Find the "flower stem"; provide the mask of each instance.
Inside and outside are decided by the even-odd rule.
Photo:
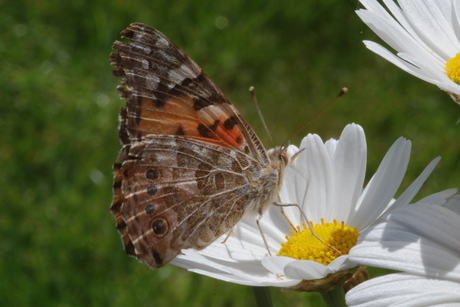
[[[345,307],[347,306],[345,300],[345,294],[343,289],[342,284],[338,284],[331,290],[330,291],[318,290],[318,292],[322,295],[323,299],[327,306],[332,307]]]
[[[273,304],[269,287],[253,287],[254,294],[256,301],[257,306],[260,307],[273,307]]]

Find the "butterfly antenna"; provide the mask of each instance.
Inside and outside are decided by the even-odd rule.
[[[258,112],[260,118],[264,126],[267,133],[272,144],[272,148],[276,147],[275,146],[271,135],[266,124],[260,109],[258,103],[257,98],[255,93],[255,89],[252,85],[249,89],[253,98],[254,103]]]
[[[342,88],[338,95],[321,110],[314,116],[305,124],[288,138],[286,142],[283,144],[282,148],[285,148],[289,143],[292,138],[298,133],[302,130],[309,124],[326,110],[342,96],[349,91],[348,90],[345,86],[344,88]]]

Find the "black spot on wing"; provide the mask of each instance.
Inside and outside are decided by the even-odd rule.
[[[185,133],[182,127],[183,126],[178,126],[180,127],[176,130],[175,135],[185,135]]]
[[[163,261],[160,255],[156,250],[152,248],[151,251],[152,257],[153,257],[156,264],[158,265],[162,265],[163,263]]]
[[[202,137],[210,138],[214,137],[208,133],[211,131],[215,131],[218,127],[220,120],[215,120],[213,124],[209,127],[208,127],[203,124],[199,124],[197,128],[198,131]]]
[[[149,187],[148,185],[147,192],[150,196],[154,196],[152,195],[156,194],[157,190],[158,190],[156,186],[152,185],[150,185]]]
[[[151,204],[147,205],[145,208],[145,212],[148,214],[153,214],[155,210],[155,207]]]
[[[224,124],[224,128],[228,130],[232,130],[237,123],[234,116],[229,117],[227,120],[225,120]]]
[[[211,138],[211,136],[209,134],[209,128],[202,124],[199,124],[197,129],[199,133],[202,137]]]
[[[135,256],[136,255],[135,253],[135,249],[133,243],[130,241],[124,246],[126,254],[131,256]]]
[[[120,180],[116,180],[115,182],[114,180],[113,188],[116,189],[120,188],[122,185],[122,181]]]
[[[215,121],[212,126],[209,127],[210,130],[215,131],[217,128],[220,121],[221,120],[215,120]]]

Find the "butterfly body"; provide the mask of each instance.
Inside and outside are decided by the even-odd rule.
[[[120,97],[127,100],[127,106],[120,111],[119,135],[123,147],[119,155],[120,163],[115,164],[114,197],[111,209],[117,221],[117,228],[121,234],[126,252],[153,268],[161,267],[176,257],[183,248],[203,249],[232,228],[246,214],[253,213],[262,214],[276,200],[282,181],[284,168],[290,163],[285,148],[277,147],[268,154],[257,136],[237,110],[224,95],[188,56],[158,31],[146,25],[136,23],[121,33],[132,43],[115,42],[110,60],[115,76],[122,76],[126,88],[118,86]]]

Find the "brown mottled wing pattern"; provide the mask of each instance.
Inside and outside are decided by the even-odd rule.
[[[127,106],[120,111],[119,135],[123,146],[119,156],[121,163],[115,164],[114,199],[111,209],[117,221],[117,228],[122,236],[126,252],[153,268],[161,267],[178,255],[181,249],[189,248],[202,249],[235,225],[260,192],[249,179],[255,174],[260,174],[262,169],[270,166],[270,161],[264,148],[257,136],[225,96],[189,57],[160,32],[146,25],[136,23],[122,32],[122,36],[129,39],[130,43],[115,42],[110,59],[114,75],[123,77],[122,83],[127,87],[118,86],[120,97],[127,100]]]
[[[117,219],[118,230],[121,232],[127,253],[137,258],[151,267],[159,267],[166,264],[179,254],[181,249],[188,248],[203,249],[224,233],[232,228],[242,217],[255,192],[244,173],[243,169],[251,169],[256,172],[259,164],[248,162],[244,155],[232,149],[180,137],[162,135],[164,136],[147,137],[141,142],[131,148],[128,158],[121,164],[115,164],[114,202],[111,208]]]
[[[126,110],[121,112],[120,138],[124,144],[130,143],[126,140],[139,141],[144,136],[151,134],[163,134],[184,136],[239,150],[248,154],[261,163],[269,166],[270,162],[264,147],[254,132],[232,104],[195,62],[191,59],[162,33],[144,24],[134,23],[120,34],[132,42],[128,44],[116,41],[112,48],[118,52],[113,52],[110,57],[114,75],[123,77],[122,83],[126,85],[127,89],[119,85],[118,90],[121,97],[128,100]]]

